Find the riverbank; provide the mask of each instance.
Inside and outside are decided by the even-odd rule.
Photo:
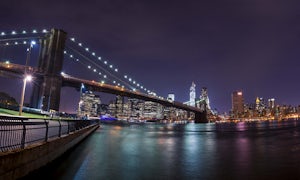
[[[31,128],[35,124],[29,121],[22,122],[25,129],[21,128],[22,132],[16,131],[19,127],[17,120],[3,120],[3,123],[0,123],[1,127],[0,130],[1,136],[10,137],[5,139],[0,139],[5,141],[1,145],[3,146],[5,142],[9,145],[9,142],[19,139],[19,134],[23,134],[22,139],[24,139],[26,144],[25,144],[19,148],[13,148],[0,153],[0,179],[16,179],[22,177],[35,170],[45,165],[60,156],[68,150],[73,147],[94,131],[99,127],[99,122],[95,123],[88,123],[88,121],[83,121],[81,124],[80,121],[76,121],[79,126],[74,126],[75,129],[71,132],[69,128],[73,128],[68,125],[67,134],[63,134],[61,131],[63,126],[54,127],[59,128],[59,133],[57,137],[53,137],[53,126],[50,130],[46,124],[46,129],[38,125],[39,127]],[[33,143],[27,144],[25,139],[32,139],[34,136],[39,136],[43,141],[38,141]],[[9,130],[6,129],[10,122],[12,122],[13,128]],[[30,124],[27,130],[26,123]],[[16,147],[19,147],[19,144],[16,144]],[[38,133],[35,131],[38,128]]]

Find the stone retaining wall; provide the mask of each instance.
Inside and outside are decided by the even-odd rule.
[[[22,177],[26,175],[32,171],[37,169],[43,166],[52,161],[60,156],[65,152],[74,146],[94,131],[100,126],[98,125],[95,125],[88,127],[72,133],[66,136],[50,140],[48,142],[37,144],[33,146],[26,147],[25,149],[17,151],[5,153],[0,153],[0,179],[4,179],[7,180],[12,179],[16,179]]]

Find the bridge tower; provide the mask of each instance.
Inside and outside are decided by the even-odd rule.
[[[31,106],[35,108],[39,108],[43,110],[49,111],[50,109],[54,110],[59,111],[60,97],[61,88],[62,84],[62,79],[60,74],[62,69],[63,64],[64,50],[67,33],[61,30],[57,29],[51,29],[51,30],[45,37],[45,38],[40,40],[41,47],[40,49],[38,67],[39,71],[43,73],[42,77],[38,78],[37,82],[38,81],[33,89],[33,92],[31,98]]]

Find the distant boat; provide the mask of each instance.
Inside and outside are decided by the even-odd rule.
[[[108,114],[104,114],[106,115],[101,115],[100,117],[100,121],[117,121],[118,119]]]

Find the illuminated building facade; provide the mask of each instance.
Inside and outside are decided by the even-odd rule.
[[[159,104],[154,102],[149,101],[145,101],[144,103],[144,107],[143,116],[145,118],[160,118],[162,113],[162,109],[161,109]]]
[[[232,94],[232,112],[234,117],[240,117],[244,112],[244,100],[242,91],[234,91]]]
[[[190,98],[189,105],[191,106],[195,106],[196,92],[196,86],[194,82],[192,82],[192,84],[190,88]]]
[[[258,114],[258,116],[264,116],[266,115],[266,111],[267,107],[266,109],[266,104],[264,100],[264,98],[260,97],[261,98],[257,97],[255,102],[256,104],[256,108],[255,108]]]
[[[175,97],[174,93],[169,93],[167,99],[167,100],[171,101],[175,101]]]
[[[268,99],[268,108],[271,109],[275,108],[275,98],[270,98],[272,99]]]
[[[119,95],[116,96],[115,105],[116,109],[115,112],[116,110],[116,115],[117,117],[122,116],[123,116],[124,108],[124,97]]]
[[[86,91],[82,93],[81,94],[78,111],[78,116],[81,117],[94,117],[99,115],[100,113],[100,105],[101,103],[100,98],[99,96],[92,93],[92,91]]]

